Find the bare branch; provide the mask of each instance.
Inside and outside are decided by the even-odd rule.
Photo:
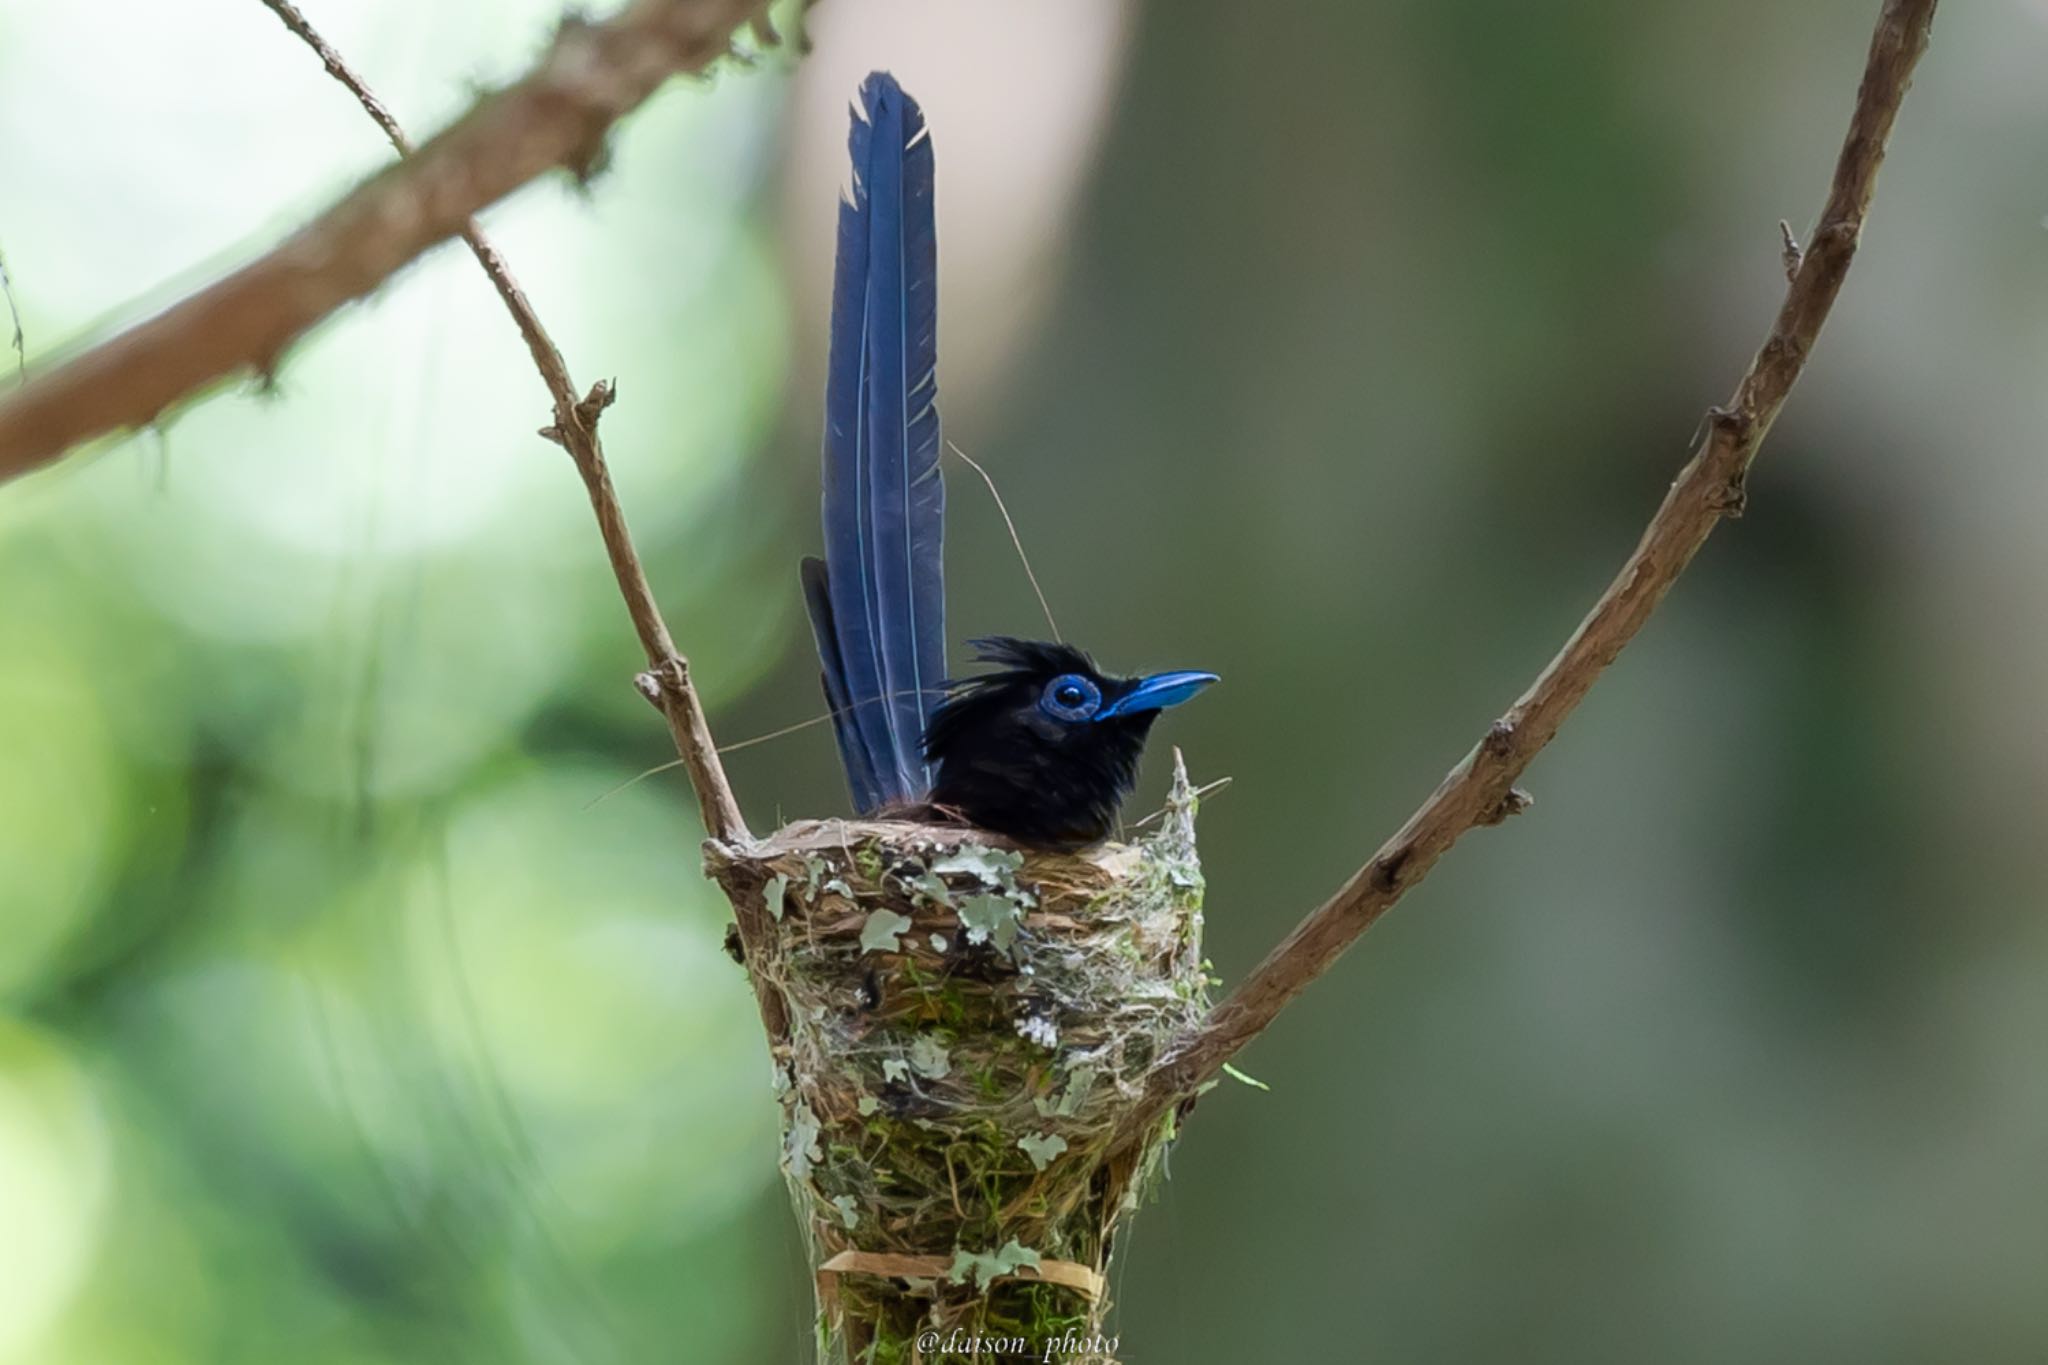
[[[1806,246],[1773,327],[1727,405],[1708,410],[1703,446],[1679,474],[1632,555],[1580,626],[1538,678],[1410,818],[1336,893],[1304,919],[1149,1077],[1146,1095],[1123,1129],[1131,1136],[1215,1074],[1412,887],[1468,829],[1495,821],[1526,803],[1512,785],[1647,619],[1720,519],[1741,513],[1746,473],[1800,373],[1854,256],[1894,120],[1916,63],[1926,47],[1937,0],[1886,0],[1820,224]]]
[[[608,130],[676,73],[701,71],[730,50],[733,33],[762,9],[765,0],[632,0],[618,15],[597,24],[565,19],[549,50],[526,77],[483,100],[401,164],[369,180],[275,249],[147,320],[31,378],[19,391],[0,400],[0,480],[17,476],[98,435],[147,425],[173,404],[241,371],[268,375],[290,343],[329,314],[368,293],[428,248],[461,232],[471,216],[554,167],[589,173]]]
[[[16,367],[17,383],[27,383],[25,336],[18,307],[12,289],[12,282],[6,266],[4,255],[0,255],[0,298],[4,298],[11,325],[11,346],[16,354]]]
[[[747,842],[750,837],[711,736],[685,660],[677,650],[648,583],[609,474],[598,433],[599,414],[614,400],[615,388],[602,380],[580,399],[564,359],[504,261],[472,220],[460,232],[508,309],[553,400],[554,421],[540,434],[565,447],[584,481],[616,579],[650,667],[636,681],[647,698],[662,712],[696,795],[707,834],[724,843]],[[265,5],[319,56],[329,73],[354,95],[403,158],[415,154],[402,128],[367,85],[313,27],[290,0],[262,0]],[[758,908],[736,908],[742,940],[752,962],[764,962],[774,943],[772,926]],[[787,1029],[781,998],[759,972],[749,972],[770,1036],[780,1038]]]

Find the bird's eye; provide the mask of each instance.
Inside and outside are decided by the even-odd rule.
[[[1067,674],[1054,679],[1045,687],[1040,699],[1040,709],[1051,717],[1063,721],[1082,721],[1091,718],[1101,706],[1101,691],[1091,679],[1077,674]]]

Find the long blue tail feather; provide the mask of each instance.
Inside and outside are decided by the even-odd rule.
[[[821,666],[821,683],[830,710],[843,765],[856,808],[864,812],[883,804],[874,770],[854,717],[830,599],[826,564],[820,559],[806,556],[800,567],[807,605]]]
[[[820,571],[805,570],[807,599],[853,800],[861,812],[924,798],[932,783],[921,749],[925,720],[939,699],[945,672],[942,546],[944,501],[936,391],[936,267],[932,149],[920,109],[886,72],[866,79],[848,139],[854,184],[840,211],[822,459],[825,560]]]

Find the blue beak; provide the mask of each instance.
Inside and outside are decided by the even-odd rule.
[[[1199,671],[1178,671],[1151,675],[1140,679],[1134,688],[1097,712],[1094,719],[1098,721],[1168,708],[1186,701],[1211,684],[1220,680],[1217,674]]]

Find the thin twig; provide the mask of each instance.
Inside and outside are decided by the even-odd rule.
[[[1205,784],[1189,793],[1190,798],[1197,801],[1207,796],[1227,788],[1235,781],[1231,776],[1225,776]],[[1141,829],[1162,818],[1176,807],[1170,805],[1158,809],[1130,823],[1126,828],[1133,830]]]
[[[1629,559],[1587,617],[1533,684],[1395,834],[1329,899],[1305,918],[1148,1078],[1145,1096],[1121,1129],[1128,1139],[1215,1074],[1412,887],[1466,831],[1510,812],[1515,803],[1513,783],[1644,623],[1720,519],[1742,511],[1747,471],[1802,368],[1853,259],[1895,116],[1927,39],[1937,0],[1885,0],[1827,202],[1769,334],[1727,404],[1708,411],[1705,444],[1680,473]]]
[[[863,706],[880,705],[894,698],[928,694],[943,695],[943,689],[899,689],[891,692],[882,693],[855,706],[830,710],[802,721],[795,722],[738,740],[718,744],[714,752],[722,757],[824,725]],[[685,765],[680,758],[647,769],[623,781],[594,798],[583,807],[585,811],[640,782]]]
[[[32,377],[20,390],[0,401],[0,481],[19,475],[96,436],[146,426],[173,404],[241,372],[269,375],[288,346],[321,319],[368,293],[428,248],[460,233],[473,215],[556,166],[587,176],[596,165],[607,131],[676,73],[703,71],[731,49],[733,34],[763,8],[765,0],[635,0],[602,23],[565,19],[541,61],[520,81],[483,99],[404,162],[367,181],[274,249],[144,321]]]
[[[504,261],[473,220],[459,230],[509,311],[553,400],[554,421],[540,433],[565,448],[585,485],[614,574],[649,667],[636,682],[662,713],[697,798],[707,834],[725,843],[743,843],[750,837],[719,757],[685,659],[677,650],[651,590],[610,477],[597,429],[600,414],[615,399],[615,386],[601,380],[581,400],[564,359]],[[416,154],[401,127],[385,106],[289,0],[261,1],[318,55],[329,73],[352,93],[403,159]],[[761,910],[736,906],[736,919],[751,962],[765,962],[773,944],[773,927]],[[781,999],[760,974],[750,973],[770,1036],[779,1039],[787,1028]]]
[[[11,278],[3,255],[0,255],[0,296],[3,296],[8,309],[11,325],[11,346],[16,352],[17,383],[27,384],[25,337],[20,314],[13,291]]]
[[[991,475],[954,442],[948,439],[947,444],[953,453],[977,473],[986,485],[1006,526],[1027,578],[1045,616],[1055,642],[1063,641],[1047,599],[1041,588],[1007,507]]]

